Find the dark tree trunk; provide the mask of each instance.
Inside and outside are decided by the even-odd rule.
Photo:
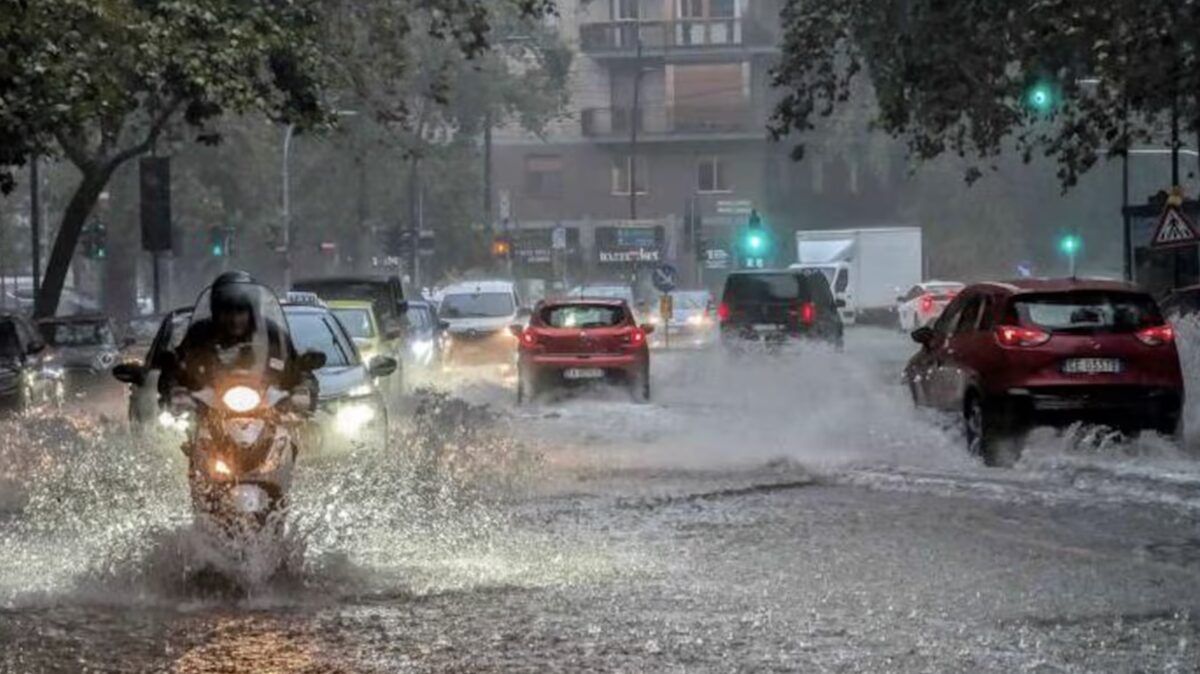
[[[35,306],[35,317],[52,317],[56,314],[67,274],[83,227],[94,208],[112,173],[114,166],[110,164],[98,164],[84,170],[82,179],[71,198],[63,215],[47,265]]]

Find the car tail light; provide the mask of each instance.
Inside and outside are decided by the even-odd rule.
[[[730,307],[727,303],[723,302],[718,306],[717,312],[719,320],[722,322],[729,320],[731,313]]]
[[[801,305],[799,314],[801,322],[805,325],[811,325],[814,323],[816,315],[816,308],[814,303],[811,302],[807,302]]]
[[[1149,346],[1159,346],[1172,343],[1174,338],[1174,332],[1172,326],[1164,324],[1143,329],[1136,332],[1135,334],[1139,341]]]
[[[920,310],[924,313],[928,313],[932,311],[934,304],[934,299],[932,295],[926,294],[921,297],[920,302]]]
[[[630,343],[634,346],[640,346],[644,344],[646,340],[645,332],[640,328],[633,328],[630,334]]]
[[[520,338],[520,342],[522,346],[529,348],[536,346],[538,342],[537,334],[530,328],[527,328],[521,332]]]
[[[1007,347],[1032,347],[1042,345],[1049,341],[1051,335],[1044,331],[1032,328],[1017,326],[998,326],[995,331],[996,338],[1000,345]]]

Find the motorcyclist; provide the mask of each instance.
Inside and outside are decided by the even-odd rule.
[[[239,270],[221,274],[209,289],[209,309],[211,316],[193,320],[180,344],[176,349],[174,362],[164,369],[159,384],[160,399],[167,400],[175,386],[196,390],[212,384],[212,378],[223,369],[238,368],[239,360],[254,359],[253,349],[265,347],[268,366],[266,372],[272,384],[286,390],[292,390],[303,384],[313,383],[298,367],[295,348],[286,329],[265,316],[258,305],[260,288],[248,273]],[[255,322],[266,321],[265,330],[260,330]],[[266,344],[256,343],[264,334],[266,338]]]

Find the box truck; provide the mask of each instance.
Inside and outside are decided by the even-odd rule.
[[[826,276],[837,299],[843,302],[842,317],[844,323],[867,322],[889,323],[895,320],[897,297],[922,280],[923,265],[922,250],[922,233],[920,227],[892,227],[888,226],[837,230],[809,230],[796,232],[798,262],[792,268],[817,269]]]

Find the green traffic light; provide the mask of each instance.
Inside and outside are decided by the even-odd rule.
[[[765,246],[765,239],[761,234],[755,233],[750,233],[747,238],[746,241],[748,249],[753,252],[760,252]]]
[[[1052,89],[1049,85],[1043,83],[1034,85],[1029,91],[1027,95],[1027,102],[1030,107],[1039,112],[1046,112],[1053,108],[1054,104],[1054,93]]]
[[[1068,256],[1073,256],[1080,250],[1082,243],[1079,237],[1074,235],[1068,235],[1059,240],[1059,251]]]
[[[219,257],[223,256],[223,247],[218,244],[214,244],[211,250],[213,257]]]

